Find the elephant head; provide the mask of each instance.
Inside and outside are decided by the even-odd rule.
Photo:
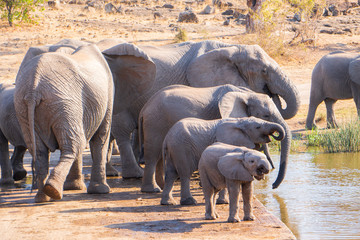
[[[252,90],[259,93],[264,93],[272,97],[280,112],[284,119],[292,118],[297,112],[300,105],[299,93],[296,87],[278,65],[262,48],[257,45],[235,45],[210,51],[193,60],[189,65],[187,72],[187,77],[191,86],[200,87],[219,85],[229,83],[238,86],[243,86],[248,87]],[[286,102],[286,108],[282,108],[280,97]]]
[[[233,117],[241,117],[252,116],[268,121],[280,124],[284,130],[284,138],[281,142],[281,155],[280,166],[277,179],[273,184],[273,188],[277,188],[280,184],[284,178],[286,171],[287,164],[289,153],[290,153],[291,139],[292,138],[290,129],[275,105],[267,95],[263,94],[255,93],[249,90],[248,91],[248,95],[240,92],[230,92],[224,95],[219,102],[219,108],[222,118]]]
[[[222,175],[229,179],[244,181],[249,182],[247,181],[252,181],[254,176],[258,180],[264,179],[264,174],[269,173],[270,166],[264,154],[255,150],[248,149],[248,151],[236,152],[232,152],[228,153],[220,158],[218,164],[217,163],[218,168]]]
[[[244,146],[250,148],[256,148],[261,143],[267,143],[271,141],[269,136],[273,136],[277,140],[282,140],[285,135],[284,129],[279,124],[266,121],[253,117],[249,117],[247,118],[231,118],[223,119],[222,123],[216,130],[216,140],[220,142],[238,146]]]

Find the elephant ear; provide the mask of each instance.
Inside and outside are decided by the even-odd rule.
[[[349,67],[349,71],[350,79],[354,82],[358,84],[360,84],[360,58],[357,58],[350,62]]]
[[[221,98],[218,104],[219,110],[220,110],[220,114],[222,118],[235,118],[248,117],[250,113],[249,114],[247,103],[247,98],[242,93],[238,92],[228,92]]]
[[[244,166],[243,163],[245,153],[243,152],[240,153],[236,152],[232,152],[220,157],[219,161],[217,165],[220,172],[224,177],[229,179],[243,181],[253,181],[253,177],[247,170]]]
[[[142,95],[152,87],[154,83],[156,74],[156,65],[148,55],[143,51],[139,48],[133,44],[127,43],[122,43],[107,49],[102,52],[106,59],[112,72],[116,88],[121,89],[121,94],[126,94],[129,96],[122,96],[122,98],[126,97],[130,99],[135,99]]]
[[[190,63],[188,67],[186,72],[188,81],[190,86],[197,87],[209,87],[218,85],[222,85],[226,83],[231,84],[238,86],[247,86],[245,80],[235,64],[235,56],[239,54],[240,52],[239,48],[235,46],[220,48],[207,52],[196,58]]]

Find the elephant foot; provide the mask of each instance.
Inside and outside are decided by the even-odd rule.
[[[178,203],[172,198],[174,197],[162,197],[161,202],[160,201],[161,205],[175,205]]]
[[[83,180],[84,179],[76,179],[69,181],[65,181],[63,188],[65,190],[85,190],[86,188],[86,186]]]
[[[0,181],[0,185],[10,185],[14,184],[14,179],[10,177],[8,178],[2,178]]]
[[[21,180],[26,177],[27,173],[28,172],[24,169],[19,169],[21,170],[17,170],[15,171],[14,169],[13,178],[16,182],[17,181]]]
[[[240,221],[239,217],[229,217],[227,221],[227,222],[232,223],[236,223],[240,222]]]
[[[48,202],[52,199],[44,193],[42,192],[37,192],[37,193],[35,197],[35,203],[39,203]]]
[[[306,124],[306,127],[304,127],[308,130],[312,130],[317,129],[317,125],[315,124]]]
[[[90,183],[87,189],[87,193],[92,194],[106,194],[110,192],[110,188],[108,184],[100,183]]]
[[[181,199],[180,204],[183,205],[196,205],[197,203],[197,202],[193,197],[189,197],[185,199]]]
[[[120,176],[120,174],[118,170],[114,168],[111,164],[107,163],[106,166],[106,176]]]
[[[147,185],[142,185],[141,188],[141,192],[152,193],[156,193],[161,192],[161,188],[155,184],[156,185],[152,184],[145,184]]]
[[[143,174],[143,172],[144,172],[142,168],[138,166],[137,166],[133,168],[131,168],[123,167],[122,172],[122,178],[126,179],[133,178],[142,178]]]
[[[219,215],[216,213],[212,214],[206,213],[205,216],[205,220],[216,220],[214,219],[219,218]]]
[[[216,204],[229,204],[229,203],[228,199],[224,197],[225,198],[221,198],[219,197],[216,202]]]
[[[43,189],[43,192],[48,196],[55,200],[59,200],[62,199],[63,191],[62,192],[63,186],[61,186],[61,189],[59,186],[55,186],[60,184],[53,184],[53,181],[47,181]]]
[[[251,216],[244,216],[243,221],[253,221],[257,218],[253,215],[249,215]]]

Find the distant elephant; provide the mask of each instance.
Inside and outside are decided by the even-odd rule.
[[[246,117],[253,116],[265,120],[280,124],[285,130],[285,137],[281,144],[281,156],[279,176],[274,187],[275,189],[280,184],[284,177],[286,165],[290,149],[291,137],[291,131],[272,100],[266,94],[256,93],[244,87],[238,87],[229,84],[220,86],[204,88],[197,88],[181,85],[173,85],[162,89],[149,99],[142,109],[139,115],[139,139],[140,145],[143,145],[143,151],[145,163],[145,168],[141,190],[144,192],[160,192],[159,184],[163,188],[162,157],[161,150],[163,141],[168,130],[179,120],[188,117],[194,117],[207,120],[232,117]],[[159,164],[158,169],[159,173],[155,175],[156,164]],[[155,176],[158,183],[158,185],[155,180]]]
[[[38,191],[35,197],[35,202],[45,202],[54,199],[62,199],[64,181],[72,177],[75,183],[84,184],[81,173],[82,165],[82,152],[90,140],[90,148],[93,162],[90,183],[87,189],[87,193],[108,193],[110,189],[106,181],[105,170],[106,156],[108,148],[113,102],[113,82],[112,75],[106,61],[98,48],[94,45],[84,45],[71,54],[52,52],[42,54],[32,58],[20,67],[16,80],[14,99],[16,114],[22,130],[26,144],[32,156],[35,169],[34,179],[37,181]],[[57,148],[61,150],[60,160],[48,177],[49,165],[49,151],[54,152]],[[74,176],[68,175],[70,168],[77,170],[79,174]]]
[[[348,99],[353,98],[357,108],[358,115],[360,116],[360,55],[357,53],[349,53],[338,51],[326,55],[322,57],[313,69],[311,83],[310,100],[306,123],[306,128],[308,129],[317,128],[314,119],[316,110],[319,104],[323,101],[325,101],[327,112],[327,127],[337,127],[333,106],[338,99]]]
[[[1,175],[1,184],[11,184],[15,181],[21,180],[27,175],[27,171],[23,168],[23,158],[27,148],[24,140],[22,134],[20,126],[16,117],[15,109],[14,104],[14,96],[15,86],[8,84],[0,84],[0,153]],[[14,146],[14,151],[10,161],[9,154],[9,142]]]
[[[227,188],[229,192],[229,196],[230,204],[228,222],[239,222],[238,211],[239,207],[240,187],[241,187],[243,203],[244,221],[252,221],[256,219],[252,212],[252,208],[253,188],[252,183],[254,177],[258,180],[262,180],[265,174],[269,173],[270,167],[265,155],[263,153],[244,147],[239,147],[217,142],[206,148],[202,154],[199,163],[199,170],[203,193],[204,193],[206,210],[205,217],[206,220],[213,220],[219,217],[215,210],[215,196],[222,189]]]
[[[179,121],[168,131],[163,143],[163,156],[165,167],[165,184],[162,195],[161,205],[171,205],[176,203],[172,196],[172,189],[175,181],[179,176],[181,184],[181,196],[180,205],[191,205],[196,204],[196,200],[191,196],[190,189],[190,178],[193,172],[197,170],[199,161],[202,153],[207,147],[215,142],[221,142],[238,146],[242,146],[254,149],[260,144],[266,143],[270,142],[270,136],[272,136],[277,140],[282,140],[285,135],[285,131],[279,124],[266,121],[253,117],[245,118],[229,118],[214,120],[204,120],[196,118],[186,118]]]
[[[156,47],[152,46],[138,46],[128,43],[121,43],[111,48],[102,51],[112,72],[116,89],[115,93],[112,132],[118,144],[121,155],[123,171],[121,175],[125,178],[136,177],[142,177],[143,171],[138,165],[131,144],[130,135],[137,127],[140,110],[149,99],[153,95],[162,88],[174,84],[188,85],[195,87],[207,87],[221,85],[228,83],[238,86],[248,87],[256,92],[265,93],[272,97],[284,119],[292,118],[298,110],[300,103],[298,91],[296,87],[273,59],[269,57],[263,49],[256,45],[236,45],[213,41],[203,41],[201,42],[187,42],[176,44]],[[124,72],[121,67],[128,58],[139,59],[139,63],[148,62],[147,67],[134,65],[132,71]],[[286,108],[281,108],[280,96],[286,103]]]

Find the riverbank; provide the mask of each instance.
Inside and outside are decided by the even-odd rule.
[[[217,210],[220,215],[219,219],[212,221],[204,220],[205,208],[202,191],[197,180],[192,181],[191,191],[198,202],[197,206],[160,206],[160,193],[149,194],[140,192],[141,180],[124,180],[120,177],[108,178],[108,182],[111,187],[111,193],[106,195],[88,194],[83,191],[65,191],[63,200],[40,204],[34,204],[35,191],[31,194],[31,177],[24,182],[19,183],[14,187],[1,187],[0,202],[0,229],[1,239],[7,240],[18,239],[127,239],[248,239],[256,240],[273,239],[279,240],[284,239],[296,239],[283,222],[267,211],[265,207],[254,197],[254,213],[256,220],[251,222],[247,221],[233,224],[226,222],[228,215],[228,205],[217,205]],[[84,173],[87,179],[89,178],[91,158],[88,149],[84,155]],[[25,161],[26,169],[30,171],[31,156],[26,152]],[[51,155],[51,165],[55,164],[59,156],[58,151]],[[174,198],[179,200],[179,183],[174,188]],[[243,215],[242,205],[239,213],[241,219]],[[119,156],[115,156],[114,162],[119,162]],[[120,164],[115,167],[121,170]]]

